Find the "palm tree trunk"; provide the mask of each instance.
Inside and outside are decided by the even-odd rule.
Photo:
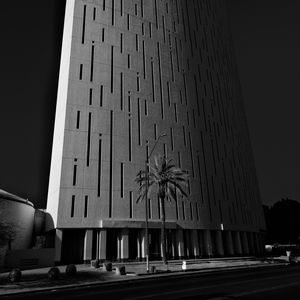
[[[166,249],[166,244],[165,227],[165,205],[164,200],[166,199],[161,197],[160,199],[161,217],[161,238],[162,256],[162,260],[164,264],[167,264]]]

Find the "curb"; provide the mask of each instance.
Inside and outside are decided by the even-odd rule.
[[[147,274],[147,273],[134,276],[127,276],[130,278],[122,279],[118,279],[107,281],[86,282],[86,283],[57,286],[41,288],[34,288],[30,290],[24,291],[14,291],[7,293],[0,293],[0,297],[4,296],[7,298],[11,296],[14,296],[26,294],[46,292],[50,291],[65,290],[75,288],[82,288],[92,286],[100,286],[104,285],[106,286],[119,284],[124,284],[133,282],[137,281],[142,281],[157,280],[161,278],[170,277],[184,277],[189,276],[193,274],[197,274],[219,272],[228,272],[233,270],[250,269],[259,268],[285,266],[290,264],[286,263],[274,263],[272,264],[263,264],[242,266],[222,267],[212,268],[210,269],[208,268],[200,270],[192,269],[184,271],[179,271],[167,272],[152,274],[154,273]]]

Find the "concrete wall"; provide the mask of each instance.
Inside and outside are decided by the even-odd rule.
[[[30,247],[32,242],[32,238],[34,223],[34,214],[35,210],[30,202],[27,204],[25,200],[21,201],[17,201],[12,199],[1,198],[0,194],[0,222],[7,225],[11,228],[13,235],[12,233],[11,249],[25,249]]]

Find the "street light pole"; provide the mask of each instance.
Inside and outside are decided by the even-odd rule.
[[[146,259],[146,270],[148,274],[149,272],[149,247],[148,222],[148,199],[149,179],[149,161],[152,154],[160,138],[166,136],[165,132],[158,137],[158,138],[151,151],[148,156],[147,149],[146,147],[145,173],[146,182],[145,187],[145,216],[145,235],[146,235],[145,239],[146,247],[145,251]]]
[[[149,249],[148,230],[148,183],[149,185],[148,176],[149,172],[148,167],[149,158],[146,152],[145,170],[146,180],[146,188],[145,207],[145,211],[146,219],[145,230],[146,240],[145,238],[146,248],[146,269],[147,273],[149,273]]]

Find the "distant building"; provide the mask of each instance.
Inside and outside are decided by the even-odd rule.
[[[226,14],[225,3],[220,0],[177,1],[67,0],[63,40],[47,208],[53,219],[53,225],[57,262],[74,262],[87,261],[95,258],[116,260],[145,258],[145,203],[136,204],[137,188],[134,179],[139,170],[144,168],[146,154],[161,134],[166,133],[166,137],[161,139],[154,154],[161,153],[174,160],[176,165],[189,171],[188,202],[178,197],[177,201],[166,205],[168,254],[172,258],[233,255],[260,253],[262,249],[261,231],[265,230],[264,220],[247,125]],[[150,253],[152,257],[160,255],[159,235],[160,213],[156,194],[152,194],[149,201]]]

